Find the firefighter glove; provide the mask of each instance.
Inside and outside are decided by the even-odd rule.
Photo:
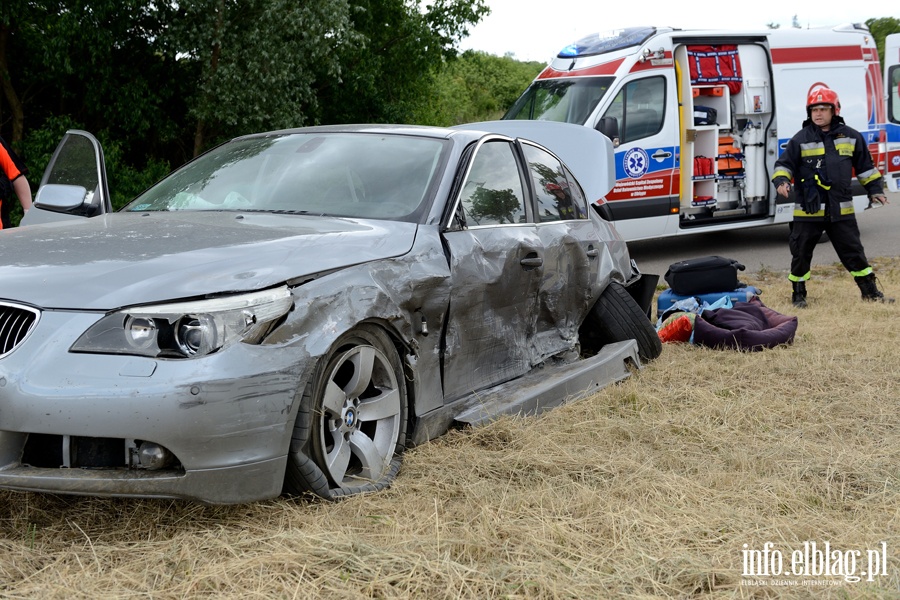
[[[814,179],[806,179],[801,182],[799,193],[799,198],[801,206],[804,212],[808,214],[815,214],[821,210],[821,200],[817,184]]]

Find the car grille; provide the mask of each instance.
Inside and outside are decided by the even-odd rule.
[[[40,314],[37,310],[27,307],[0,302],[0,359],[17,348],[25,339],[37,323]]]

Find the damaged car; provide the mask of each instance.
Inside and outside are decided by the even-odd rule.
[[[250,135],[228,141],[179,168],[119,210],[112,211],[101,145],[89,132],[69,130],[53,156],[22,227],[0,232],[0,489],[68,494],[176,498],[218,504],[250,502],[283,495],[334,498],[385,488],[398,475],[403,451],[459,426],[478,425],[504,414],[535,414],[622,379],[662,351],[648,311],[658,277],[641,273],[620,236],[593,206],[612,188],[615,177],[610,140],[589,128],[559,123],[500,121],[445,128],[377,125],[312,127]]]

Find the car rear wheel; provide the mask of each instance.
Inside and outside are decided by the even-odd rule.
[[[284,485],[285,492],[292,495],[311,493],[329,499],[386,488],[393,480],[400,469],[401,455],[407,440],[408,404],[404,374],[398,353],[387,334],[379,328],[371,325],[361,325],[355,330],[341,336],[327,355],[321,359],[303,393],[294,429]]]
[[[656,358],[662,353],[662,345],[658,335],[650,320],[624,286],[616,282],[611,282],[591,310],[581,330],[581,341],[583,349],[590,352],[596,352],[605,344],[633,339],[637,341],[639,357],[643,360],[651,360]]]

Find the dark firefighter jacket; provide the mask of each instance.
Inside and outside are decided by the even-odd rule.
[[[834,115],[829,131],[824,132],[809,119],[805,120],[802,129],[791,138],[781,156],[776,162],[772,180],[776,188],[783,183],[793,181],[796,200],[794,211],[794,219],[824,220],[827,214],[831,220],[855,219],[852,197],[852,180],[854,172],[869,196],[883,193],[881,173],[876,169],[864,139],[859,132],[845,124],[842,117]]]

